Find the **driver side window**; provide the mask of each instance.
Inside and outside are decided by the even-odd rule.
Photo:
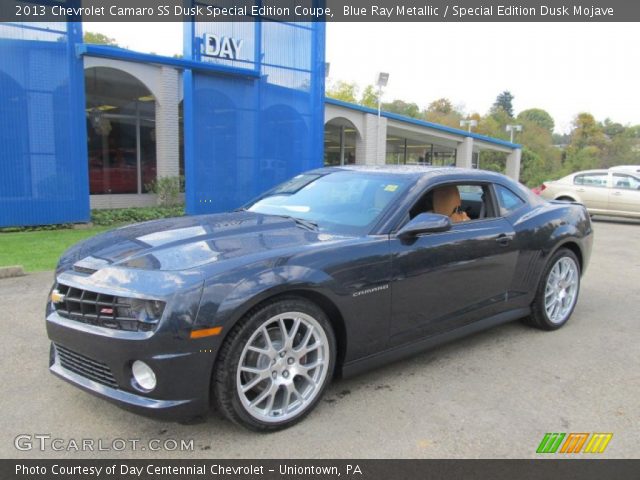
[[[452,223],[458,223],[496,217],[492,203],[488,185],[480,184],[453,183],[434,187],[425,193],[414,205],[410,210],[409,215],[410,220],[421,213],[438,213],[450,217]],[[442,195],[446,189],[446,195]]]

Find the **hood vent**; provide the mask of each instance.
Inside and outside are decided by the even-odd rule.
[[[97,258],[90,256],[76,262],[73,266],[73,271],[80,273],[90,275],[94,273],[100,269],[111,264],[106,260]]]

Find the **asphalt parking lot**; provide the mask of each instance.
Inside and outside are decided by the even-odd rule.
[[[610,432],[614,434],[603,458],[640,458],[640,222],[604,220],[594,221],[596,239],[591,262],[583,280],[579,302],[570,322],[560,331],[548,333],[531,329],[517,322],[470,337],[354,378],[334,382],[316,410],[303,422],[284,432],[266,435],[250,433],[213,414],[204,422],[193,425],[171,424],[134,415],[73,387],[47,373],[49,346],[44,326],[43,310],[52,279],[52,272],[35,273],[22,278],[0,280],[0,307],[3,330],[0,341],[4,357],[0,371],[2,414],[0,426],[0,458],[134,458],[138,457],[243,458],[532,458],[545,432]],[[113,439],[139,439],[142,447],[150,439],[193,440],[193,451],[114,450],[97,452],[17,450],[13,441],[19,434],[47,434],[65,441],[93,439],[111,447]]]

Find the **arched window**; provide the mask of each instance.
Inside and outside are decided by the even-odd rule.
[[[86,110],[88,145],[90,194],[117,194],[146,193],[149,185],[156,177],[155,98],[144,84],[128,73],[114,68],[102,67],[93,67],[85,70]]]
[[[325,124],[324,157],[324,166],[348,165],[356,163],[356,141],[358,133],[354,125],[348,120],[344,118],[334,118]]]

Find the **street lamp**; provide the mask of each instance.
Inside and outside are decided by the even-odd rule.
[[[389,73],[383,72],[379,72],[376,83],[378,90],[377,98],[378,102],[378,118],[381,114],[381,104],[382,88],[387,86],[389,77]]]
[[[466,126],[468,127],[468,131],[470,134],[472,126],[473,127],[477,127],[478,123],[477,120],[473,119],[468,119],[470,120],[460,120],[460,127],[464,127]]]
[[[510,134],[510,142],[513,143],[514,139],[514,132],[521,132],[523,128],[522,125],[516,125],[508,124],[510,125],[506,125],[506,131],[511,133]]]

